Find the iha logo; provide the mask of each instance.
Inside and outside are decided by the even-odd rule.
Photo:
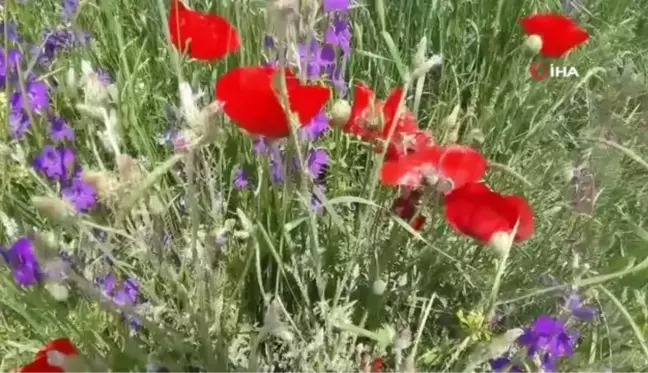
[[[532,78],[539,81],[545,79],[549,77],[560,77],[564,78],[573,77],[579,77],[579,73],[575,67],[556,66],[552,64],[549,65],[545,63],[541,62],[535,62],[529,66],[529,71]]]

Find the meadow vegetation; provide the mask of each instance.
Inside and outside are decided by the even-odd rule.
[[[7,262],[0,270],[0,372],[26,365],[45,341],[66,336],[77,346],[89,371],[154,371],[162,366],[174,371],[478,371],[522,368],[528,371],[646,371],[648,367],[648,221],[648,4],[645,0],[521,1],[485,0],[359,0],[341,13],[322,12],[319,0],[302,0],[295,35],[303,44],[315,40],[336,44],[335,62],[314,67],[318,72],[297,71],[332,88],[325,109],[309,126],[277,142],[251,137],[218,109],[213,86],[228,70],[275,61],[276,50],[266,37],[285,30],[286,14],[297,17],[288,0],[189,1],[192,9],[220,14],[237,27],[241,49],[213,63],[188,59],[172,47],[167,26],[168,0],[2,1],[2,70],[4,83],[0,132],[0,247]],[[534,212],[533,235],[500,251],[454,231],[445,218],[443,196],[423,198],[420,225],[413,226],[392,210],[398,191],[379,182],[385,155],[340,128],[354,99],[354,83],[363,82],[383,99],[396,87],[405,86],[404,107],[411,111],[419,128],[430,131],[438,143],[471,145],[490,162],[485,181],[496,191],[525,197]],[[567,13],[589,32],[589,40],[553,64],[577,67],[580,77],[532,80],[527,67],[539,57],[527,50],[519,19],[535,12]],[[32,262],[8,257],[11,248],[32,247],[38,259]],[[23,91],[32,107],[16,111],[13,93]],[[530,335],[542,322],[554,325],[554,333]],[[519,356],[522,348],[543,350],[526,361]],[[513,365],[497,366],[503,356]],[[326,35],[333,21],[337,34]],[[249,110],[260,104],[250,99]]]

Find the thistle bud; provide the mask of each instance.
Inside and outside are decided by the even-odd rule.
[[[526,42],[525,40],[524,46],[535,54],[538,54],[541,50],[543,45],[542,38],[538,35],[533,34],[527,37]]]
[[[340,127],[346,123],[349,119],[351,112],[351,106],[347,101],[343,100],[337,100],[334,104],[330,112],[330,122],[333,127]]]

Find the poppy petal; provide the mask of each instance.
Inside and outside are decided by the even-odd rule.
[[[354,87],[354,97],[349,118],[347,122],[342,129],[344,132],[351,133],[361,136],[364,131],[361,130],[363,126],[360,123],[362,119],[375,97],[374,92],[367,86],[361,83],[356,83]]]
[[[552,58],[558,58],[563,56],[572,49],[588,40],[589,36],[587,32],[579,28],[572,28],[570,29],[555,35],[549,34],[543,38],[543,43],[540,52],[544,56]]]
[[[410,165],[397,162],[384,162],[381,168],[380,179],[384,185],[396,186],[421,187],[423,180],[423,176],[419,171],[417,165]]]
[[[524,199],[518,196],[503,196],[496,192],[491,190],[484,183],[469,183],[460,188],[456,189],[445,196],[445,213],[446,219],[452,228],[483,243],[488,243],[494,234],[501,232],[510,233],[518,222],[518,233],[515,238],[516,242],[528,239],[533,232],[533,212]]]
[[[216,99],[222,103],[224,112],[241,128],[254,135],[274,138],[285,137],[290,134],[289,122],[274,88],[275,76],[279,71],[277,67],[269,66],[254,66],[252,67],[239,67],[232,69],[219,78],[215,86]],[[319,85],[305,85],[300,83],[292,72],[286,71],[286,85],[288,92],[290,110],[297,114],[302,126],[308,123],[320,112],[330,95],[329,89]]]
[[[534,34],[541,35],[554,30],[561,29],[565,29],[578,26],[572,19],[561,14],[549,13],[545,13],[541,14],[536,14],[524,17],[520,19],[520,23],[526,35],[530,35]]]
[[[454,145],[445,148],[439,162],[439,170],[440,176],[444,177],[452,181],[454,188],[458,188],[468,183],[474,183],[478,181],[485,175],[487,167],[487,162],[481,153],[472,148],[458,145]]]
[[[518,226],[515,237],[515,241],[522,241],[527,239],[534,233],[534,215],[532,209],[524,198],[516,195],[510,195],[504,197],[508,204],[513,208],[516,213],[515,220],[516,218]]]
[[[48,363],[46,355],[45,356],[35,359],[31,362],[19,368],[16,372],[23,373],[37,373],[35,372],[48,373],[50,372],[55,373],[64,372],[63,368],[53,366]]]
[[[168,26],[173,46],[180,51],[187,51],[189,56],[197,60],[210,61],[220,59],[240,48],[240,37],[235,27],[225,18],[217,14],[203,13],[189,9],[182,1],[174,0],[170,8],[168,22]]]
[[[542,46],[540,53],[546,57],[555,58],[561,57],[566,53],[577,46],[585,42],[589,37],[588,33],[583,29],[579,27],[577,23],[564,15],[551,13],[547,14],[537,14],[525,17],[519,21],[526,35],[538,35],[542,40]]]
[[[384,118],[383,137],[387,138],[393,126],[398,124],[395,119],[396,112],[403,96],[403,91],[402,87],[398,87],[394,89],[387,98],[384,103],[383,110]]]

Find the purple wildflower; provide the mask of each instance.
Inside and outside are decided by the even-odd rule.
[[[79,4],[79,0],[63,0],[63,18],[66,20],[71,20],[75,15],[77,11]]]
[[[325,68],[325,73],[333,85],[339,92],[340,96],[344,97],[348,92],[349,88],[348,84],[344,79],[343,74],[343,70],[346,63],[347,56],[343,56],[341,62],[337,64],[333,64]]]
[[[285,174],[283,157],[280,149],[277,144],[263,137],[258,137],[253,144],[253,151],[256,156],[268,156],[269,158],[270,171],[273,184],[274,183],[282,183],[285,179]]]
[[[44,82],[36,80],[31,80],[25,85],[27,101],[23,100],[26,96],[19,92],[12,93],[10,100],[10,111],[18,113],[22,111],[23,112],[28,109],[34,112],[41,113],[48,107],[49,101],[49,91],[47,86]],[[14,128],[13,124],[11,128]]]
[[[64,147],[55,147],[50,145],[46,145],[40,155],[37,156],[33,163],[34,168],[41,172],[51,179],[60,181],[65,180],[71,175],[74,170],[75,155],[72,149]]]
[[[5,26],[5,22],[0,22],[0,36],[4,36],[5,27],[6,25],[7,33],[7,37],[10,42],[21,42],[22,38],[20,36],[17,31],[16,24],[13,20],[9,20]]]
[[[26,89],[29,100],[28,105],[30,105],[31,110],[38,112],[42,112],[48,107],[49,101],[49,89],[47,85],[43,82],[39,80],[30,80],[26,85]]]
[[[9,100],[9,124],[11,136],[16,139],[22,139],[30,126],[30,120],[28,115],[23,106],[22,101],[22,96],[19,94],[12,94]]]
[[[138,298],[139,292],[139,286],[136,280],[132,278],[129,278],[122,282],[121,287],[115,291],[112,296],[113,301],[118,305],[131,305],[135,304]]]
[[[265,155],[268,149],[269,145],[269,143],[267,139],[263,137],[259,137],[254,140],[253,145],[253,150],[254,154],[258,156],[261,155]]]
[[[306,44],[300,44],[298,48],[302,67],[306,69],[306,74],[308,79],[318,79],[322,73],[322,69],[334,63],[335,53],[331,45],[320,46],[317,40],[313,39],[308,47]]]
[[[263,45],[264,47],[269,49],[273,49],[275,46],[274,38],[270,35],[265,35],[263,41]]]
[[[109,273],[103,276],[97,277],[95,282],[97,287],[100,288],[103,294],[118,306],[125,306],[136,307],[140,306],[139,302],[140,298],[139,285],[135,279],[129,278],[122,282],[118,285],[115,276]],[[122,315],[123,319],[128,323],[132,330],[136,330],[141,326],[141,322],[138,317],[132,316]]]
[[[329,161],[329,154],[325,149],[321,148],[317,148],[311,150],[308,155],[307,162],[308,170],[312,178],[318,179],[328,165]]]
[[[315,116],[311,122],[299,129],[299,136],[302,141],[310,141],[315,140],[322,136],[329,128],[329,122],[326,114],[323,110]]]
[[[0,246],[0,254],[11,269],[13,275],[17,283],[22,286],[29,286],[37,284],[42,279],[42,274],[34,249],[32,241],[26,236],[18,239],[8,251]]]
[[[79,178],[75,178],[72,182],[70,186],[64,188],[61,193],[64,198],[74,206],[77,211],[88,211],[96,202],[96,192],[92,186]]]
[[[493,372],[523,372],[523,369],[516,365],[512,365],[511,360],[507,356],[503,356],[496,359],[493,359],[489,361],[491,368]]]
[[[234,174],[234,182],[233,184],[235,189],[240,190],[244,189],[249,186],[249,181],[245,173],[243,168],[239,167],[237,167]]]
[[[324,12],[328,12],[326,13],[337,11],[343,12],[348,11],[348,10],[350,6],[350,0],[324,0],[323,3],[323,8]]]
[[[590,305],[583,305],[581,298],[575,290],[565,296],[562,302],[566,307],[573,317],[579,320],[584,321],[589,321],[593,320],[596,316],[597,312],[596,308]]]
[[[61,29],[57,30],[44,32],[42,41],[39,45],[33,46],[31,52],[37,58],[38,62],[44,65],[47,65],[53,61],[59,51],[68,50],[77,45],[83,44],[86,36],[69,29]]]
[[[271,153],[270,165],[272,182],[277,184],[285,182],[285,172],[283,158],[279,152],[280,151],[276,151]]]
[[[112,80],[109,74],[105,71],[101,69],[100,68],[97,72],[97,77],[100,83],[105,87],[109,86],[111,84]]]
[[[322,205],[323,207],[322,202],[317,196],[315,193],[312,193],[311,202],[311,207],[313,211],[317,212],[321,211]],[[325,185],[321,184],[316,184],[312,187],[322,194],[324,194],[326,190],[326,189]]]
[[[574,344],[576,339],[575,331],[567,330],[565,324],[562,320],[546,315],[540,315],[518,340],[520,344],[527,347],[529,356],[534,355],[539,352],[548,353],[554,358],[561,357],[568,357],[573,355]]]
[[[332,24],[328,29],[325,35],[325,42],[339,47],[347,56],[350,52],[350,47],[351,33],[348,22],[344,17],[335,17]]]
[[[50,122],[50,136],[52,140],[56,141],[60,141],[69,140],[71,141],[75,139],[75,134],[72,129],[64,119],[58,116],[50,117],[49,124]]]
[[[11,81],[15,78],[15,72],[16,68],[19,64],[21,56],[20,51],[13,49],[9,49],[8,56],[6,56],[5,50],[0,47],[0,88],[3,90],[8,80]],[[5,63],[5,58],[9,59],[8,60],[8,67]]]

